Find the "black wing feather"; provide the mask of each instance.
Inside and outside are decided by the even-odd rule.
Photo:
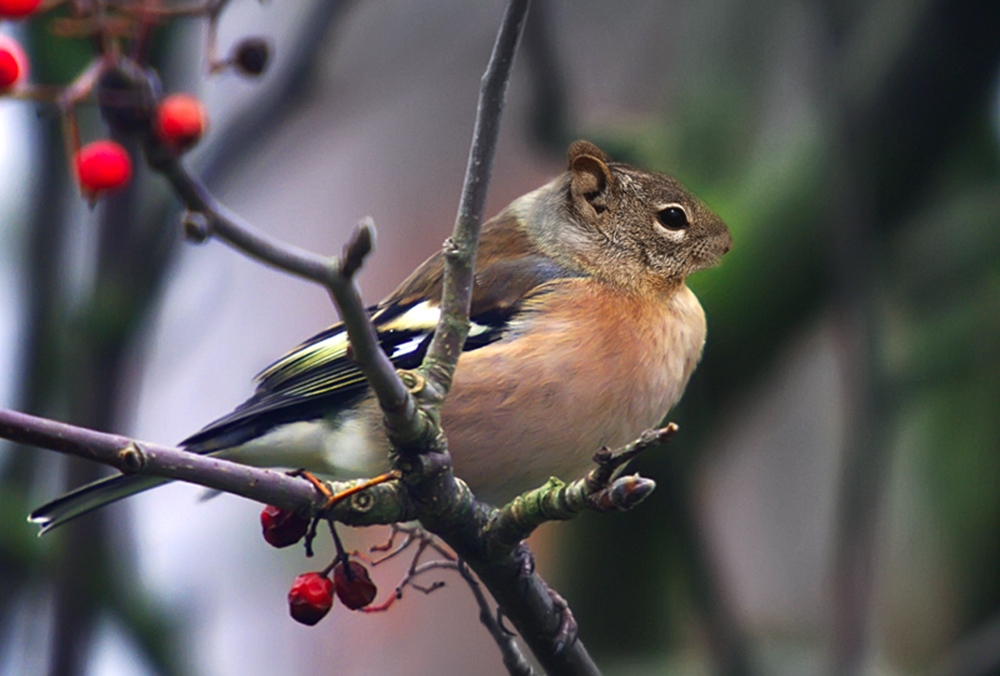
[[[183,441],[182,445],[196,451],[205,452],[234,446],[259,436],[278,425],[301,420],[315,419],[347,407],[368,394],[369,388],[364,376],[347,354],[346,334],[340,323],[317,334],[264,370],[258,377],[258,385],[253,395],[235,410]],[[559,279],[580,276],[543,257],[531,256],[515,261],[500,261],[488,267],[476,277],[485,278],[492,293],[484,293],[474,302],[470,319],[474,326],[462,350],[471,351],[501,339],[527,299]],[[421,365],[429,346],[436,323],[436,304],[424,300],[410,303],[388,302],[369,309],[382,348],[397,368],[412,369]],[[417,322],[408,324],[409,313],[417,310]],[[512,295],[502,291],[518,287]]]

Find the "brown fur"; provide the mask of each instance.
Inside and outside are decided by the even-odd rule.
[[[508,307],[516,302],[538,282],[526,270],[521,270],[522,274],[512,274],[518,270],[510,267],[517,262],[541,254],[524,229],[513,215],[504,212],[484,225],[477,250],[476,275],[473,288],[472,307],[473,314],[488,310],[491,306]],[[439,301],[441,297],[444,260],[443,255],[438,252],[418,267],[383,303],[408,305],[426,299]]]

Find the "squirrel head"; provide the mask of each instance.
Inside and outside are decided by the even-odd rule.
[[[643,171],[624,163],[614,162],[596,146],[586,141],[575,141],[568,148],[568,172],[551,185],[557,190],[548,195],[560,204],[549,203],[545,209],[550,232],[543,238],[590,273],[625,286],[673,287],[683,282],[688,274],[717,264],[732,245],[731,235],[723,221],[679,182],[668,175]]]

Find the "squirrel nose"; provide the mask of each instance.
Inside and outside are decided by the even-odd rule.
[[[725,225],[720,223],[722,230],[720,239],[721,256],[727,253],[732,249],[733,241],[732,234]]]

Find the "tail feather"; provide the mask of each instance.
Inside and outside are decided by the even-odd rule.
[[[29,515],[28,520],[40,526],[39,536],[67,522],[101,507],[170,481],[162,477],[133,475],[127,476],[120,475],[99,480],[76,489],[35,510]]]

